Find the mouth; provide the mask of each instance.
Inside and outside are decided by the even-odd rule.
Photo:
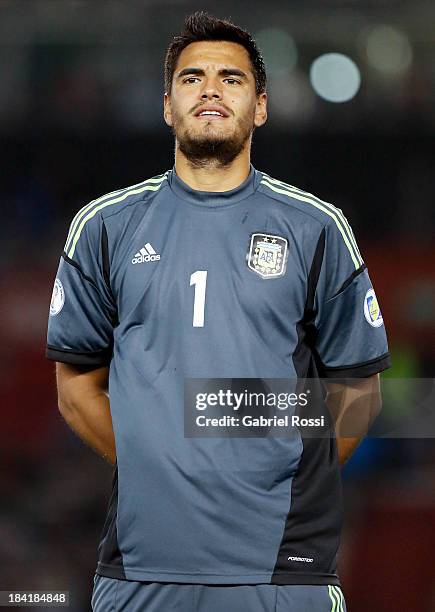
[[[195,118],[200,119],[211,121],[219,121],[225,119],[229,117],[229,113],[223,108],[215,105],[216,106],[211,106],[203,107],[199,108],[195,113]]]

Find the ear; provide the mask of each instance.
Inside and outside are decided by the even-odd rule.
[[[259,127],[266,123],[267,119],[267,93],[263,91],[257,98],[256,106],[255,110],[254,123],[255,127]]]
[[[172,118],[171,101],[170,96],[166,91],[164,94],[163,104],[164,108],[163,113],[164,119],[166,123],[168,126],[172,126]]]

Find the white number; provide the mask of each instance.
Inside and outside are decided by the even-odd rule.
[[[190,278],[190,286],[194,285],[195,287],[194,301],[193,318],[193,327],[204,327],[204,322],[205,300],[206,291],[207,271],[200,271],[193,272]]]

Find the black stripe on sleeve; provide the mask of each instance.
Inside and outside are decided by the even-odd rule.
[[[76,262],[70,258],[68,256],[65,251],[63,251],[61,256],[66,262],[76,268],[79,272],[82,277],[94,286],[94,287],[98,292],[98,287],[96,283],[92,278],[85,274],[77,262]]]
[[[47,344],[45,357],[50,360],[76,365],[103,366],[108,366],[110,363],[112,355],[112,347],[102,350],[91,352],[79,352],[72,349],[61,349]]]
[[[305,309],[305,319],[311,319],[312,312],[314,308],[314,303],[316,290],[324,256],[326,235],[325,228],[323,228],[318,240],[311,267],[308,278],[307,297]]]
[[[104,220],[102,224],[101,245],[102,256],[103,272],[103,277],[105,281],[108,290],[111,292],[110,285],[110,265],[108,245],[108,238],[107,231]]]
[[[328,378],[365,378],[381,372],[391,367],[391,358],[388,352],[374,359],[360,363],[351,365],[336,367],[323,367],[321,370],[321,377]]]
[[[364,264],[361,266],[352,273],[344,282],[340,288],[328,301],[334,298],[344,291],[353,281],[356,277],[360,275],[367,268],[366,264]]]

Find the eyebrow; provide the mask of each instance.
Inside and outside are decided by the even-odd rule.
[[[241,70],[236,68],[225,68],[218,71],[218,76],[238,76],[244,79],[248,80],[247,74]],[[205,76],[205,71],[200,68],[189,67],[182,70],[178,73],[177,78],[180,78],[187,75],[194,75]]]

